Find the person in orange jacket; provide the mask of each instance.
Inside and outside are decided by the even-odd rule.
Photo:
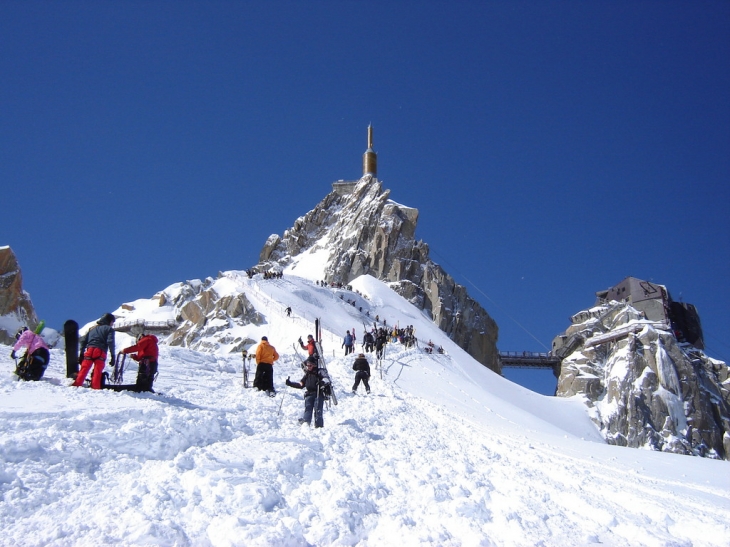
[[[273,382],[273,363],[280,358],[274,347],[270,345],[266,336],[263,336],[256,350],[256,356],[257,368],[253,384],[259,391],[266,391],[271,398],[276,395]]]

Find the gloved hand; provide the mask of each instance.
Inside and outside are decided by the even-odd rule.
[[[298,341],[301,344],[299,345],[303,345],[303,342],[301,336],[300,338],[299,336]]]
[[[15,359],[16,357],[15,351],[13,350],[12,350],[10,355],[12,359]]]
[[[111,367],[114,367],[115,365],[115,359],[113,355],[110,359],[110,363],[109,363]]]
[[[293,385],[291,381],[290,382],[290,377],[287,377],[285,382],[287,386],[293,387]]]
[[[83,353],[80,353],[78,361],[80,365],[84,360],[84,356]]]

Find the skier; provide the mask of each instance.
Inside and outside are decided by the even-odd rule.
[[[24,330],[18,333],[17,340],[11,352],[11,358],[16,359],[16,352],[22,348],[26,348],[26,352],[20,359],[15,371],[19,378],[28,381],[37,381],[41,379],[48,365],[50,357],[48,346],[39,334],[25,328]]]
[[[111,353],[110,365],[115,366],[115,334],[112,326],[116,318],[110,313],[105,313],[90,330],[80,338],[81,354],[79,360],[81,364],[80,370],[72,386],[79,387],[83,384],[93,364],[94,367],[91,384],[92,389],[101,389],[102,375],[105,364],[107,353]]]
[[[148,391],[154,393],[153,387],[153,383],[157,374],[158,366],[158,357],[159,353],[157,337],[151,334],[142,335],[138,339],[136,344],[122,350],[122,354],[134,354],[130,356],[139,363],[137,378],[135,385],[108,386],[115,391],[130,391],[141,392]]]
[[[325,399],[330,397],[331,391],[331,381],[326,370],[318,366],[317,359],[313,357],[308,357],[304,364],[305,374],[300,382],[292,382],[288,376],[286,380],[286,385],[298,389],[306,389],[304,398],[305,406],[304,412],[302,416],[299,420],[300,424],[306,423],[311,426],[312,415],[314,412],[315,424],[314,428],[320,428],[324,426],[323,417],[323,408]]]
[[[384,346],[387,342],[387,338],[383,330],[381,329],[375,341],[376,357],[378,359],[383,359],[383,350]]]
[[[307,350],[309,356],[318,357],[318,353],[316,348],[316,344],[313,335],[309,334],[307,337],[307,344],[305,345],[300,337],[298,341],[302,349]]]
[[[274,347],[270,345],[266,336],[263,336],[256,350],[256,356],[257,368],[253,385],[260,391],[266,391],[269,397],[275,397],[276,393],[274,388],[273,377],[273,364],[279,357],[279,355]]]
[[[364,336],[363,345],[365,352],[369,353],[374,351],[374,344],[375,343],[373,335],[371,332],[367,331]]]
[[[287,307],[285,310],[287,317],[290,317],[291,315],[292,310],[291,307]]]
[[[355,382],[352,389],[353,394],[357,392],[358,386],[362,380],[368,395],[370,392],[369,380],[370,376],[370,366],[368,361],[364,354],[360,353],[353,363],[352,369],[356,371],[355,378]]]
[[[347,355],[353,352],[353,340],[352,335],[351,335],[349,330],[348,330],[343,340],[343,344],[342,345],[345,349],[345,355]]]

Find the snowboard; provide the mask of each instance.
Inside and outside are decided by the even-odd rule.
[[[79,326],[77,322],[73,320],[67,320],[64,324],[65,351],[66,355],[66,372],[67,378],[75,378],[79,370],[78,351],[79,353]]]
[[[244,388],[248,388],[253,386],[249,386],[249,379],[248,370],[246,362],[247,358],[247,354],[244,352],[242,353],[243,363],[243,384]]]

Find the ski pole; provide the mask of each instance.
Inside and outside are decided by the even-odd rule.
[[[277,416],[279,416],[281,412],[283,405],[284,399],[285,399],[288,392],[284,392],[283,396],[282,396],[279,409],[277,413]]]

